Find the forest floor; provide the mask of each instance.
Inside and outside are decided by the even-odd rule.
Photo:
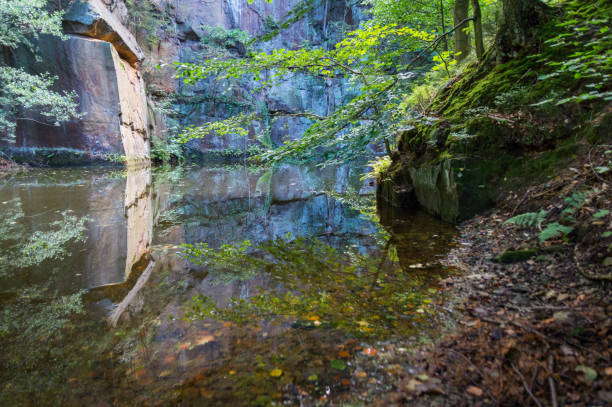
[[[612,230],[612,217],[606,208],[612,209],[609,172],[600,175],[595,169],[608,164],[609,150],[603,155],[603,147],[599,154],[581,154],[583,161],[573,163],[547,182],[510,194],[493,210],[461,225],[457,245],[446,261],[460,270],[459,274],[443,281],[442,285],[451,298],[462,297],[461,305],[455,306],[458,328],[435,344],[421,348],[399,362],[406,368],[396,375],[394,390],[375,404],[382,406],[407,405],[466,405],[602,406],[612,404],[612,299],[610,295],[612,284],[612,240],[607,231]],[[555,220],[574,227],[568,236],[539,242],[537,228],[523,229],[504,222],[519,213],[548,209],[547,223]],[[502,253],[512,254],[503,264],[499,257]],[[584,192],[577,204],[570,198]],[[601,162],[594,162],[591,156],[597,156]]]

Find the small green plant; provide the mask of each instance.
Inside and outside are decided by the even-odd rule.
[[[156,136],[151,137],[151,161],[158,163],[170,163],[175,162],[182,163],[184,160],[184,155],[183,144],[179,142],[174,138],[163,139]]]
[[[109,153],[104,155],[104,159],[109,162],[114,163],[125,163],[127,160],[125,155],[118,153]]]
[[[428,111],[429,106],[435,97],[437,93],[437,89],[435,85],[428,83],[423,84],[415,86],[410,94],[406,96],[400,105],[400,109],[404,109],[411,108],[415,110],[420,114],[424,114]]]
[[[384,157],[379,157],[375,160],[369,162],[367,166],[371,168],[372,170],[361,177],[361,180],[370,179],[379,179],[386,171],[390,166],[392,162],[391,157],[387,156],[382,156]]]
[[[243,46],[246,48],[252,39],[248,32],[237,29],[229,29],[219,26],[211,26],[205,25],[201,27],[207,34],[200,41],[203,46],[214,45],[225,48],[229,48]]]
[[[591,191],[586,191],[582,192],[577,192],[564,199],[566,206],[561,215],[561,221],[568,225],[557,222],[547,223],[543,229],[542,228],[546,219],[549,214],[545,209],[538,212],[531,212],[520,214],[505,221],[504,224],[513,224],[521,228],[529,228],[534,227],[539,230],[538,237],[541,244],[549,240],[563,236],[567,236],[572,232],[577,221],[574,216],[575,212],[581,207],[591,194]],[[603,216],[607,215],[606,210],[601,210],[595,216]]]
[[[534,226],[539,229],[540,229],[543,222],[548,214],[548,211],[544,210],[539,211],[541,212],[531,212],[520,214],[510,219],[509,219],[504,223],[509,224],[514,224],[520,227],[525,228]]]

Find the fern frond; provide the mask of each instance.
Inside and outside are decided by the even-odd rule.
[[[542,243],[548,240],[559,237],[563,235],[567,235],[573,231],[574,227],[562,225],[557,222],[555,222],[547,225],[545,229],[540,232],[538,236],[540,243]]]
[[[534,225],[539,229],[549,212],[545,210],[541,210],[540,212],[529,212],[521,214],[509,219],[504,222],[506,224],[514,224],[520,227],[524,228],[534,226]]]

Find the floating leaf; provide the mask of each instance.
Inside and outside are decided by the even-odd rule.
[[[270,373],[269,373],[271,377],[275,377],[276,378],[280,377],[283,373],[281,369],[275,369],[271,370]]]
[[[363,349],[363,352],[365,355],[373,357],[374,356],[377,354],[377,350],[373,348],[369,347],[367,347]]]
[[[331,367],[338,370],[342,370],[346,369],[347,365],[346,364],[343,360],[334,359],[330,361],[330,363]]]

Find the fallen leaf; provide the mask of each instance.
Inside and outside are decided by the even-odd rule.
[[[367,347],[363,349],[363,352],[365,355],[373,357],[374,356],[377,354],[377,350],[373,348],[369,347]]]
[[[481,397],[483,394],[483,390],[475,386],[469,386],[466,390],[467,393],[473,396],[477,397]]]
[[[366,372],[362,370],[359,370],[355,372],[355,376],[358,378],[362,379],[367,377],[367,373]]]
[[[563,311],[559,311],[554,313],[553,316],[554,319],[560,322],[564,322],[568,320],[570,315],[568,312]]]
[[[343,350],[338,353],[338,357],[341,358],[348,358],[350,357],[350,353],[347,351]]]
[[[311,381],[316,381],[318,380],[318,376],[317,374],[313,374],[307,377],[309,378],[306,380],[313,382]]]
[[[214,341],[215,339],[213,336],[209,335],[205,335],[201,337],[195,342],[196,347],[197,346],[203,345],[205,344]]]
[[[586,382],[590,383],[590,382],[594,381],[597,377],[597,373],[595,370],[588,366],[583,365],[580,365],[576,366],[575,371],[580,372],[582,372],[584,375],[582,379]]]

